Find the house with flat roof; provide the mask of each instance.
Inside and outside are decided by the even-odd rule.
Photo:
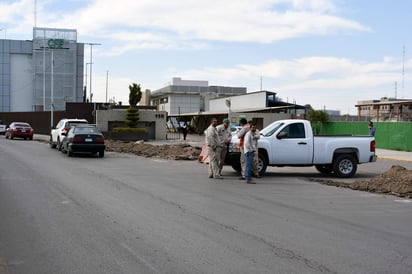
[[[165,111],[170,115],[177,115],[187,113],[197,113],[207,111],[209,111],[210,107],[209,103],[211,99],[220,98],[237,95],[246,94],[247,90],[245,87],[210,86],[208,81],[190,80],[183,80],[179,77],[175,77],[170,84],[160,89],[152,91],[150,97],[151,105],[156,106],[158,110]]]

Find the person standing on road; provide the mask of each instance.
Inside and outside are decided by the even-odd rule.
[[[229,127],[230,122],[228,118],[224,118],[226,119],[223,119],[223,124],[220,125],[216,127],[221,143],[221,151],[219,159],[219,175],[222,176],[222,174],[221,174],[225,159],[228,151],[228,147],[230,143],[232,137],[230,128]]]
[[[368,127],[369,129],[369,135],[371,136],[375,136],[376,129],[372,121],[369,121]]]
[[[257,178],[261,178],[258,168],[259,162],[258,150],[257,148],[254,154],[253,162],[253,166],[252,173],[253,171],[253,176]],[[260,131],[256,128],[256,124],[255,127],[255,131],[251,134],[253,135],[253,139],[256,140],[257,143],[260,138]],[[251,128],[252,124],[254,124],[253,121],[248,121],[248,122]]]
[[[246,183],[252,184],[256,184],[256,182],[252,180],[252,174],[253,164],[254,154],[256,153],[258,140],[255,138],[253,136],[256,131],[256,126],[253,122],[250,126],[250,130],[245,134],[244,141],[244,152],[246,160],[245,175]]]
[[[245,135],[249,130],[250,126],[245,118],[241,118],[239,122],[242,129],[237,133],[237,137],[239,138],[240,156],[241,171],[241,175],[240,179],[245,179],[245,174],[246,160],[244,150],[244,141]]]
[[[182,126],[183,139],[186,140],[187,135],[188,131],[188,128],[185,121]]]
[[[223,179],[223,178],[219,173],[219,161],[221,150],[221,142],[216,128],[217,124],[217,119],[213,118],[210,125],[207,129],[206,133],[205,142],[207,147],[209,158],[209,162],[208,177],[211,178],[219,179]]]

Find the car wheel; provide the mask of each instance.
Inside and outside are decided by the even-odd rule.
[[[102,158],[104,157],[105,152],[103,151],[99,151],[99,157]]]
[[[56,148],[56,144],[53,142],[52,137],[50,134],[50,138],[49,142],[50,148]]]
[[[343,154],[338,156],[337,157],[333,164],[333,170],[335,174],[337,177],[346,178],[352,177],[356,172],[357,168],[357,163],[355,157],[349,154]]]

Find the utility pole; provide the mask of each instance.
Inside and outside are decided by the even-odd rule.
[[[108,103],[108,76],[109,72],[107,69],[106,80],[106,99],[105,103]]]
[[[90,86],[89,90],[90,90],[89,94],[90,102],[92,102],[93,93],[92,92],[92,69],[93,61],[92,54],[93,46],[96,45],[102,45],[98,43],[85,43],[83,44],[90,45],[90,64],[89,62],[90,66]]]

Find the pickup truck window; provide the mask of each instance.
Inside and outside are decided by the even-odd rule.
[[[283,132],[287,135],[283,138],[305,138],[305,131],[304,124],[302,123],[295,123],[287,126],[283,129],[282,129],[281,133]]]
[[[263,136],[268,137],[273,135],[280,127],[284,125],[284,123],[282,122],[277,122],[273,123],[267,127],[261,130],[260,133]]]

